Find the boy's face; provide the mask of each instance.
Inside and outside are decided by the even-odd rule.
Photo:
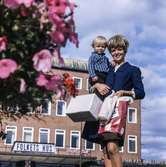
[[[96,43],[95,45],[94,43],[94,51],[98,53],[99,54],[103,54],[106,48],[105,44]]]
[[[116,47],[118,48],[113,48],[111,49],[111,53],[112,57],[116,64],[122,64],[120,63],[124,62],[125,58],[125,52],[123,48],[121,47]]]

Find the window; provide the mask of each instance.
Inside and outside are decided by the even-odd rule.
[[[128,123],[137,123],[137,109],[135,108],[128,108]]]
[[[85,143],[85,150],[95,150],[95,144],[86,140]]]
[[[49,114],[50,116],[51,112],[51,101],[49,99],[45,99],[42,104],[42,114],[48,115]]]
[[[63,100],[57,100],[56,103],[56,115],[59,116],[66,116],[65,111],[66,113],[66,102]]]
[[[7,126],[6,128],[6,132],[7,136],[6,134],[5,144],[12,145],[15,140],[16,142],[16,135],[17,127],[13,126]]]
[[[137,153],[137,136],[131,135],[129,135],[128,138],[128,152],[131,153]]]
[[[49,143],[49,138],[50,130],[49,129],[41,128],[39,130],[39,142],[42,143]]]
[[[14,113],[19,111],[19,107],[16,105],[12,105],[7,107],[7,111]]]
[[[60,148],[64,148],[65,146],[65,130],[56,129],[55,132],[55,143],[56,147]]]
[[[75,149],[79,149],[80,147],[80,132],[78,131],[71,131],[70,138],[70,148]]]
[[[28,127],[24,127],[23,130],[23,139],[21,140],[28,142],[33,142],[33,128]]]
[[[77,77],[73,77],[75,84],[76,89],[82,89],[82,78]]]

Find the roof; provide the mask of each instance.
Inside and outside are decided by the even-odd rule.
[[[83,71],[87,72],[87,66],[88,62],[84,60],[72,59],[67,58],[65,59],[64,60],[64,64],[59,64],[57,60],[54,59],[53,62],[53,67],[58,68],[67,69],[79,71]]]

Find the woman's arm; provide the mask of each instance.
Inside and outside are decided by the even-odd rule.
[[[143,83],[142,82],[141,73],[140,69],[134,66],[132,70],[132,76],[131,74],[132,84],[132,90],[122,90],[124,89],[117,91],[114,95],[121,97],[119,96],[130,96],[134,98],[135,99],[143,99],[145,95]]]
[[[145,97],[145,93],[143,84],[141,74],[141,72],[139,68],[135,67],[133,70],[132,75],[133,89],[133,90],[135,94],[135,99],[143,99]]]

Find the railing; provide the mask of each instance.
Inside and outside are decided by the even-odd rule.
[[[166,161],[161,161],[149,160],[146,160],[142,161],[136,162],[132,161],[128,162],[130,161],[127,161],[123,162],[123,167],[166,167]]]
[[[166,167],[166,161],[162,161],[148,160],[129,160],[127,161],[123,161],[123,167]],[[91,162],[88,162],[84,163],[82,167],[103,167],[103,161],[95,161]]]

